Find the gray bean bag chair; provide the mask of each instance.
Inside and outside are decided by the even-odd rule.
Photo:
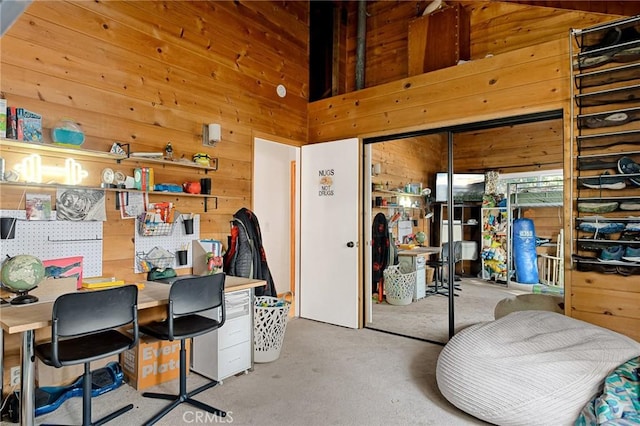
[[[582,408],[602,390],[604,378],[618,366],[640,354],[640,343],[619,333],[553,312],[525,310],[511,313],[497,320],[476,324],[463,329],[450,340],[439,355],[436,374],[438,387],[445,398],[458,408],[482,420],[499,425],[571,425],[577,418]]]

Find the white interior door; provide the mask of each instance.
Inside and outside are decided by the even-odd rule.
[[[301,176],[301,237],[300,316],[306,318],[352,328],[359,328],[360,294],[359,268],[360,262],[360,248],[359,239],[361,227],[359,221],[359,174],[360,167],[358,138],[310,145],[302,147]]]

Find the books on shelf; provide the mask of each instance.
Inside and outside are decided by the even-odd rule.
[[[17,108],[13,106],[8,106],[6,109],[7,117],[6,134],[6,138],[18,140],[17,127]]]
[[[42,116],[34,112],[21,108],[19,108],[18,117],[19,120],[18,125],[18,134],[23,136],[21,140],[31,142],[42,142]]]
[[[146,191],[154,191],[154,173],[153,168],[147,167],[140,167],[134,169],[134,185],[135,189]]]
[[[20,141],[33,142],[42,142],[42,116],[36,113],[23,108],[12,106],[6,106],[6,100],[2,99],[4,106],[0,102],[0,110],[6,112],[5,127],[4,136],[0,129],[0,136]]]

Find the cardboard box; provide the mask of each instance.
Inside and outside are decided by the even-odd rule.
[[[179,378],[180,364],[180,341],[162,341],[141,333],[137,347],[122,353],[120,357],[120,363],[127,380],[129,384],[138,390],[144,389]],[[187,363],[190,359],[190,340],[187,340]]]

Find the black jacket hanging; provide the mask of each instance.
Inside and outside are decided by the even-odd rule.
[[[388,223],[386,217],[383,213],[378,213],[374,218],[372,228],[372,265],[373,269],[372,274],[372,292],[375,293],[378,291],[378,285],[383,278],[383,271],[388,265],[390,244],[389,240]]]
[[[255,295],[277,297],[277,291],[267,263],[265,250],[262,244],[262,240],[260,228],[258,220],[254,213],[248,209],[243,207],[234,214],[231,224],[231,235],[229,247],[224,256],[224,270],[228,275],[265,280],[267,285],[255,288]]]

